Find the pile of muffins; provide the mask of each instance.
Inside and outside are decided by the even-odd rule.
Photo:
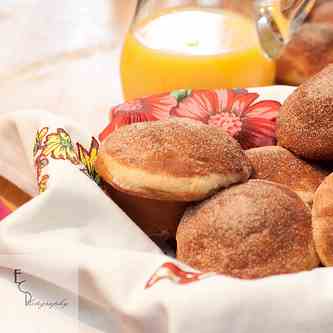
[[[177,259],[203,272],[212,271],[240,278],[252,279],[273,275],[310,270],[321,265],[333,266],[333,172],[333,111],[333,65],[328,67],[295,90],[283,104],[277,122],[277,146],[255,148],[244,151],[236,140],[230,136],[221,128],[207,125],[193,120],[181,118],[171,118],[161,121],[137,123],[122,127],[111,133],[101,146],[95,167],[104,181],[104,189],[119,206],[152,238],[177,239]]]

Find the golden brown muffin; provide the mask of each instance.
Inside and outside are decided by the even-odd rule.
[[[333,63],[333,25],[322,23],[306,23],[292,37],[291,39],[282,51],[277,61],[277,79],[279,82],[291,85],[299,85],[312,76],[317,73],[330,63]]]
[[[112,133],[102,145],[100,149],[96,164],[96,169],[103,179],[119,190],[130,194],[151,199],[188,202],[203,199],[223,187],[227,187],[232,184],[245,181],[249,178],[251,171],[251,166],[239,144],[220,128],[209,126],[197,121],[181,118],[171,118],[164,121],[160,121],[137,123],[122,127]]]
[[[310,210],[298,196],[286,187],[272,182],[257,180],[252,180],[240,185],[236,185],[217,194],[211,198],[192,208],[188,208],[178,227],[177,234],[177,258],[189,265],[203,272],[217,272],[241,278],[259,278],[271,275],[297,272],[311,269],[318,266],[319,260],[315,251],[312,237],[311,214]]]
[[[323,70],[312,78],[307,81],[295,90],[282,105],[278,118],[276,131],[278,144],[286,148],[302,158],[313,160],[333,160],[333,65],[329,65]]]
[[[316,192],[313,205],[312,212],[312,216],[313,230],[315,245],[321,261],[325,266],[333,266],[333,173],[328,176],[320,186]]]
[[[176,234],[178,223],[183,215],[188,203],[184,202],[165,201],[149,199],[131,195],[120,191],[114,188],[110,185],[104,182],[103,181],[102,188],[106,193],[118,206],[122,208],[131,219],[148,235],[153,239],[160,240],[174,239]]]
[[[283,147],[275,146],[267,146],[265,147],[255,148],[247,150],[246,154],[251,163],[253,168],[252,179],[259,179],[271,181],[285,185],[289,188],[297,193],[302,199],[306,203],[311,206],[312,204],[314,194],[317,189],[328,173],[315,167],[300,159]]]
[[[111,134],[101,146],[96,164],[96,170],[106,183],[112,185],[106,191],[115,202],[131,217],[138,226],[150,236],[156,238],[170,239],[174,238],[179,221],[189,202],[206,198],[222,187],[226,187],[233,183],[246,181],[251,173],[251,166],[239,144],[221,129],[216,127],[211,127],[196,121],[178,118],[168,120],[133,124],[122,127]]]

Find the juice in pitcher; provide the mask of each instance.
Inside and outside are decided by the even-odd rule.
[[[122,54],[121,65],[121,73],[124,97],[128,99],[169,91],[180,88],[197,89],[247,87],[269,85],[273,83],[275,76],[275,66],[274,61],[268,58],[261,49],[258,39],[254,20],[237,12],[226,9],[189,7],[162,11],[158,14],[135,23],[126,38]]]

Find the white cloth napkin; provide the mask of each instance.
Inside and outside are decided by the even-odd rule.
[[[36,197],[0,223],[0,293],[3,304],[0,313],[0,332],[61,332],[65,333],[86,332],[106,332],[215,333],[219,332],[238,333],[306,333],[331,333],[333,329],[333,269],[321,268],[313,271],[249,281],[241,280],[214,274],[200,274],[164,254],[103,192],[88,174],[88,167],[79,161],[76,144],[80,143],[88,157],[92,139],[97,133],[87,133],[67,119],[35,110],[0,115],[0,174],[15,182],[19,186]],[[56,157],[67,155],[65,160],[48,157],[48,164],[41,169],[39,179],[44,175],[48,175],[46,191],[37,196],[36,174],[32,150],[38,130],[43,143],[47,136],[56,145],[59,132],[64,140],[69,140],[68,149],[55,151]],[[66,307],[40,308],[25,305],[23,295],[15,282],[15,272],[18,268],[23,272],[17,278],[26,280],[23,290],[30,292],[35,299],[52,302],[65,299],[70,304]],[[283,101],[293,88],[283,87],[256,89],[265,98],[273,98]]]

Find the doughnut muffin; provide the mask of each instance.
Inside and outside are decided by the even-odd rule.
[[[313,242],[310,210],[298,196],[286,187],[276,183],[260,180],[251,180],[246,183],[233,186],[204,201],[198,205],[187,209],[177,229],[177,258],[189,265],[203,272],[216,272],[240,278],[254,279],[277,274],[297,272],[311,269],[318,266],[319,262]]]
[[[197,121],[181,118],[171,118],[167,120],[137,123],[122,127],[115,131],[102,143],[96,163],[96,169],[104,181],[113,187],[113,189],[123,193],[116,196],[125,212],[131,211],[130,207],[136,206],[136,213],[135,222],[150,235],[153,229],[165,237],[174,237],[178,221],[175,216],[179,217],[180,212],[185,209],[185,203],[204,199],[221,189],[232,184],[246,181],[250,176],[252,168],[244,152],[237,141],[224,132],[221,128],[209,126]],[[145,206],[138,204],[138,197],[141,203],[146,202]],[[155,204],[160,208],[157,215]],[[173,212],[177,207],[177,215]],[[152,224],[150,229],[146,224]],[[147,214],[151,210],[152,215]]]
[[[297,88],[286,100],[282,106],[277,119],[277,126],[276,133],[278,144],[288,149],[298,156],[309,160],[328,161],[333,160],[333,65],[329,65],[323,70]]]
[[[333,173],[327,177],[317,190],[314,198],[314,202],[312,212],[313,230],[315,245],[321,261],[325,266],[333,266]]]
[[[298,194],[304,202],[311,206],[315,192],[327,175],[326,171],[312,165],[300,159],[285,148],[278,146],[267,146],[265,147],[255,148],[247,150],[246,154],[251,163],[253,168],[252,179],[259,179],[271,181],[284,185]]]
[[[282,83],[292,85],[299,85],[323,69],[324,67],[333,62],[333,23],[332,25],[325,23],[306,23],[295,33],[287,44],[283,49],[277,60],[277,80]]]

